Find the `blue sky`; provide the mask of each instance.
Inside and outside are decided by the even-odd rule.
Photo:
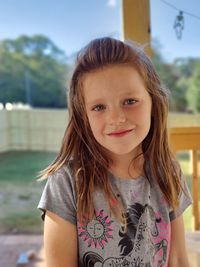
[[[14,38],[22,34],[32,35],[35,34],[43,34],[50,37],[58,47],[64,50],[68,56],[78,50],[93,38],[107,35],[119,38],[122,36],[122,21],[121,0],[29,0],[0,0],[0,39],[10,38]],[[184,13],[185,23],[185,28],[183,32],[183,36],[181,40],[177,40],[173,27],[175,18],[178,14],[178,11],[165,4],[160,0],[150,0],[151,12],[151,23],[152,37],[158,39],[161,45],[161,51],[165,59],[170,61],[177,57],[200,57],[200,21]],[[181,10],[186,11],[200,17],[200,0],[185,1],[179,0],[165,0]]]

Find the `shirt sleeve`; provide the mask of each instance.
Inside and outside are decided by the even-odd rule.
[[[187,208],[189,206],[193,203],[192,197],[187,184],[185,180],[182,175],[182,184],[184,191],[182,190],[179,196],[179,205],[175,211],[171,209],[169,213],[170,221],[174,220],[175,219],[181,215]]]
[[[45,186],[40,200],[38,206],[38,210],[39,208],[42,212],[41,218],[42,217],[43,221],[45,217],[45,214],[47,210],[52,212],[64,219],[74,224],[76,224],[76,196],[75,191],[74,180],[70,173],[69,169],[65,167],[63,167],[53,174],[54,175],[49,176]]]

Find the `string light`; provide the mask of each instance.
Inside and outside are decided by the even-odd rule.
[[[164,0],[160,0],[160,1],[174,9],[179,11],[178,15],[175,17],[174,28],[177,38],[180,39],[182,38],[182,32],[184,28],[184,14],[185,14],[194,18],[200,20],[200,17],[193,14],[189,12],[182,10],[179,9],[179,8]]]

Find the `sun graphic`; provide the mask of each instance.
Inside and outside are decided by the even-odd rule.
[[[80,226],[82,225],[78,224],[78,228],[79,236],[80,237],[84,240],[88,247],[101,248],[103,249],[106,245],[113,237],[112,233],[113,229],[112,224],[113,222],[103,210],[100,210],[100,211],[96,213],[96,218],[91,221],[88,221],[85,226]]]

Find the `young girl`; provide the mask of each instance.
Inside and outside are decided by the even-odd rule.
[[[44,225],[44,243],[47,267],[75,267],[79,266],[96,267],[104,266],[161,267],[189,267],[186,253],[182,213],[191,203],[191,197],[178,165],[170,151],[167,133],[167,118],[168,106],[166,89],[162,86],[158,76],[150,60],[138,46],[110,38],[100,38],[92,41],[79,53],[71,81],[69,96],[69,121],[58,157],[43,173],[43,177],[48,177],[47,183],[44,190],[38,207],[43,211]]]

